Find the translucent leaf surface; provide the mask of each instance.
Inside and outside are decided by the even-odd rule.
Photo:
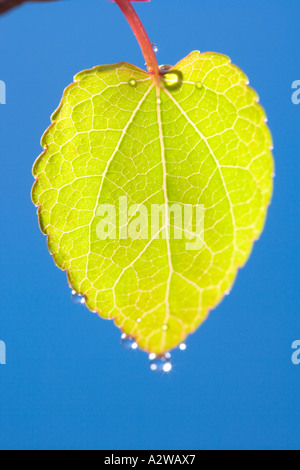
[[[273,160],[271,152],[272,140],[266,124],[265,114],[254,91],[249,87],[246,76],[223,55],[193,52],[167,73],[158,88],[147,73],[129,64],[102,66],[80,73],[73,84],[65,91],[61,105],[52,117],[53,123],[41,140],[45,150],[34,166],[34,175],[37,179],[33,189],[33,201],[38,206],[41,230],[48,235],[48,244],[57,265],[68,272],[69,281],[74,290],[86,297],[88,308],[105,318],[112,319],[125,333],[134,337],[142,349],[160,354],[175,347],[200,325],[232,286],[239,267],[243,266],[262,230],[272,191]],[[97,231],[101,218],[97,208],[107,204],[119,207],[120,198],[126,198],[130,206],[151,208],[153,204],[203,205],[204,209],[204,240],[200,250],[186,250],[186,240],[166,236],[168,227],[176,224],[168,212],[157,237],[100,240]]]

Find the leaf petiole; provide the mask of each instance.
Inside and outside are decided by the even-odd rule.
[[[130,0],[115,0],[115,2],[119,7],[123,13],[127,20],[140,46],[145,59],[149,74],[153,75],[155,81],[158,85],[160,78],[160,71],[154,50],[152,44],[142,23],[136,12],[130,2]]]

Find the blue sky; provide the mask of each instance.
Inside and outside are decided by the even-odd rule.
[[[225,53],[248,74],[252,86],[257,90],[266,109],[274,138],[276,166],[275,192],[265,231],[246,267],[241,271],[232,293],[211,315],[209,319],[188,341],[186,352],[175,352],[173,372],[163,376],[150,373],[145,353],[124,351],[120,345],[120,334],[112,323],[100,319],[83,307],[72,304],[65,274],[57,269],[47,251],[45,239],[39,231],[35,209],[30,200],[32,164],[40,152],[40,137],[49,124],[50,116],[59,103],[63,90],[79,71],[100,64],[128,61],[142,67],[144,62],[137,44],[126,22],[115,5],[105,0],[71,0],[44,5],[27,5],[0,19],[0,80],[6,81],[7,105],[0,105],[1,206],[0,257],[1,290],[0,340],[5,341],[7,349],[7,366],[0,365],[0,449],[300,449],[300,366],[291,364],[292,342],[300,339],[299,294],[299,138],[300,106],[291,104],[292,82],[300,79],[299,16],[300,0],[263,2],[256,0],[154,0],[150,3],[136,5],[152,40],[159,45],[158,63],[175,63],[194,49],[208,50]]]

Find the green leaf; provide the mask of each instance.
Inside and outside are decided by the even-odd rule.
[[[52,118],[53,123],[43,137],[42,146],[46,149],[35,164],[33,174],[37,178],[33,190],[33,202],[37,204],[41,229],[48,237],[48,245],[57,265],[68,272],[69,281],[74,290],[86,297],[88,308],[104,318],[113,319],[123,332],[134,337],[142,349],[159,354],[175,347],[201,324],[231,288],[239,268],[245,264],[254,243],[262,231],[272,191],[273,160],[271,151],[272,139],[266,123],[266,117],[256,94],[248,85],[246,76],[222,54],[193,52],[165,75],[159,89],[147,73],[129,64],[102,66],[80,73],[73,84],[65,91],[61,105]],[[181,206],[204,206],[204,231],[201,235],[203,246],[196,250],[187,249],[187,240],[172,237],[176,219],[166,212],[165,224],[161,223],[159,237],[116,239],[100,240],[98,229],[104,215],[99,213],[99,207],[107,204],[119,208],[120,198],[127,197],[128,208],[135,204],[146,207],[150,214],[153,204],[177,204]],[[139,213],[131,213],[131,224],[139,225],[135,218]],[[169,239],[166,235],[167,226],[172,228]],[[110,236],[117,228],[112,224]]]

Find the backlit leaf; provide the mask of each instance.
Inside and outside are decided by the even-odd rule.
[[[142,349],[160,354],[175,347],[200,325],[232,286],[239,268],[245,264],[254,243],[262,231],[272,191],[273,160],[271,151],[272,141],[264,112],[255,93],[248,85],[246,76],[224,56],[218,54],[193,52],[164,76],[159,89],[146,72],[126,63],[99,67],[80,73],[73,84],[65,91],[61,105],[52,117],[53,123],[41,140],[45,150],[34,166],[34,175],[37,179],[33,189],[33,201],[38,206],[41,230],[48,235],[48,244],[57,265],[68,272],[69,281],[74,290],[86,297],[88,308],[105,318],[112,319],[125,333],[134,337]],[[97,208],[109,205],[117,208],[118,222],[120,198],[127,199],[128,207],[135,205],[146,207],[150,214],[153,204],[178,204],[182,207],[198,205],[204,207],[204,245],[196,250],[187,249],[187,240],[164,236],[168,227],[176,225],[174,219],[166,213],[166,218],[159,231],[159,237],[114,239],[101,240],[96,230],[103,219]]]

